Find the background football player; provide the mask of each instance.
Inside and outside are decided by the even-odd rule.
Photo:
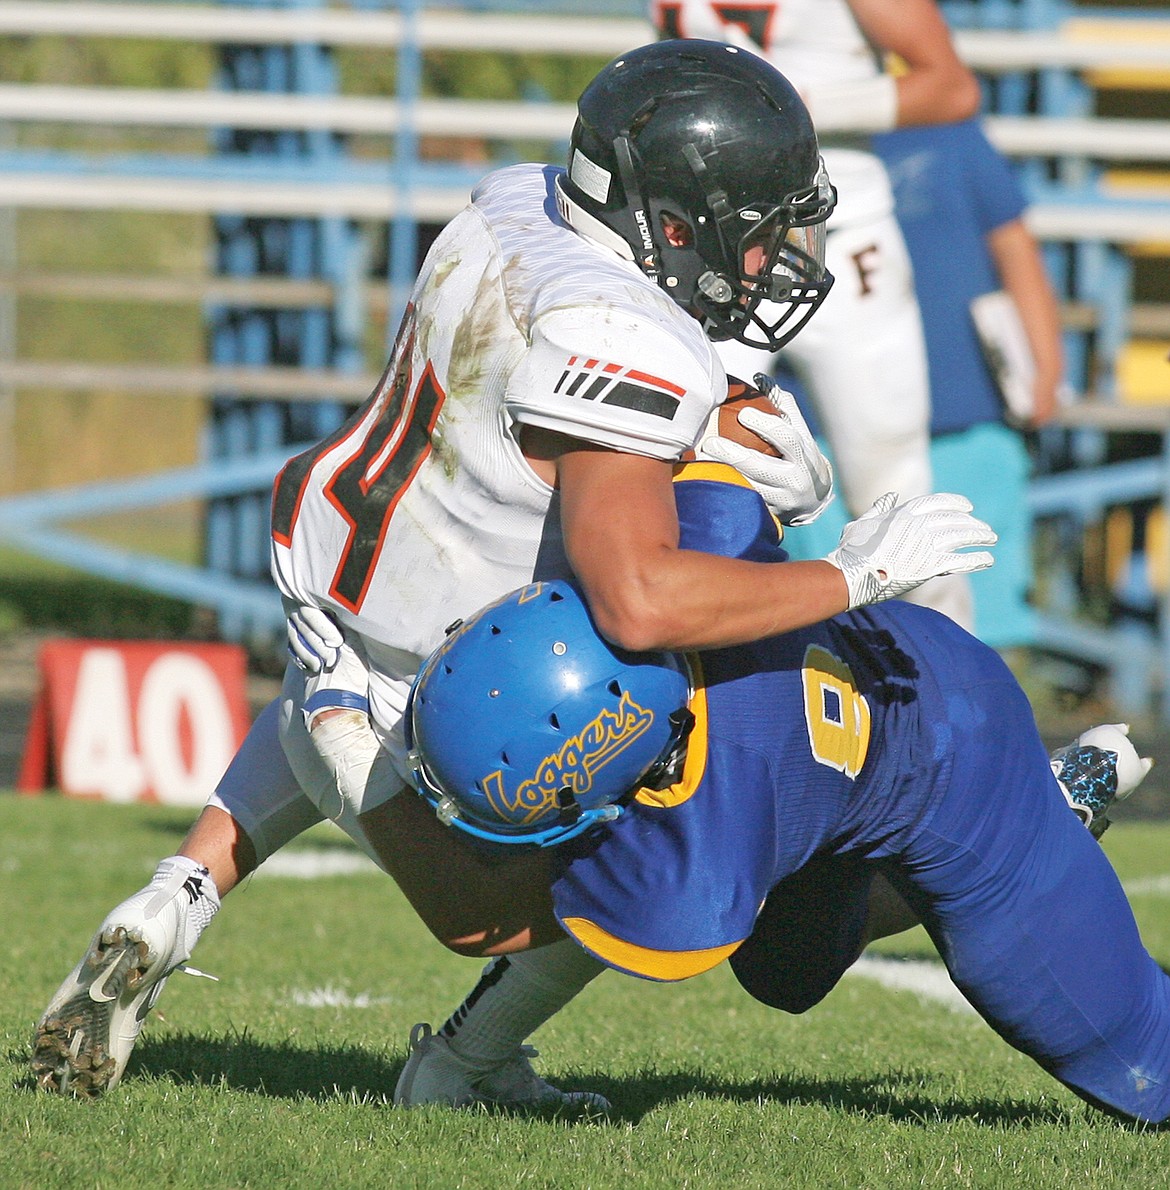
[[[884,492],[894,489],[904,499],[934,490],[930,454],[930,396],[926,349],[907,247],[895,215],[894,198],[886,167],[870,146],[870,134],[900,127],[951,122],[977,114],[980,101],[978,80],[958,57],[945,21],[934,0],[756,0],[732,5],[709,0],[651,0],[649,15],[663,36],[720,39],[762,56],[787,76],[807,103],[839,201],[827,223],[826,263],[836,282],[812,326],[775,356],[775,346],[731,340],[719,347],[729,373],[743,377],[774,371],[777,358],[799,378],[832,451],[839,487],[849,517],[859,516]],[[967,580],[952,576],[921,587],[907,597],[939,609],[969,629],[973,623]],[[803,548],[799,533],[791,538],[796,557],[820,556]],[[808,550],[827,550],[823,535],[814,535]],[[897,78],[887,67],[889,54],[896,55],[900,68]]]

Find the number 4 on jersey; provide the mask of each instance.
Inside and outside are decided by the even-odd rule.
[[[431,435],[445,398],[429,362],[416,382],[410,368],[414,338],[413,311],[408,311],[391,362],[374,394],[331,437],[289,461],[275,481],[271,530],[275,541],[289,547],[304,492],[319,463],[326,455],[336,456],[338,446],[351,441],[353,448],[321,482],[324,494],[349,526],[349,533],[330,587],[330,594],[350,611],[359,612],[396,507],[431,450]]]

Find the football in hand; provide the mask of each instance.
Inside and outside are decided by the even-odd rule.
[[[718,428],[719,436],[735,442],[742,446],[757,450],[773,457],[778,457],[778,452],[768,443],[738,422],[738,414],[743,409],[749,407],[758,409],[773,416],[776,411],[766,396],[761,391],[732,377],[728,377],[728,398],[719,409]]]

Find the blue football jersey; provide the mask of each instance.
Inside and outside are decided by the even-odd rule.
[[[753,645],[707,652],[695,660],[694,730],[681,777],[666,790],[641,790],[617,822],[567,847],[553,892],[558,919],[573,938],[608,965],[645,978],[671,980],[695,975],[728,957],[739,982],[759,1001],[802,1012],[827,994],[861,949],[871,877],[877,868],[918,913],[956,985],[997,1033],[1086,1100],[1150,1122],[1170,1118],[1170,980],[1146,951],[1123,890],[1102,849],[1065,804],[1025,695],[997,654],[934,611],[892,600]],[[785,564],[777,530],[750,488],[713,470],[690,468],[680,474],[676,492],[685,545]]]
[[[871,857],[889,853],[903,832],[928,814],[947,777],[950,756],[945,706],[927,656],[949,655],[963,665],[987,664],[989,653],[938,613],[903,602],[852,611],[798,632],[693,657],[695,723],[681,780],[664,790],[640,790],[622,817],[603,833],[562,849],[563,870],[554,887],[555,908],[563,925],[580,943],[616,968],[651,978],[679,979],[715,965],[748,936],[768,890],[819,852],[860,850]],[[726,468],[701,464],[682,467],[674,484],[684,547],[784,564],[779,527],[755,492]]]

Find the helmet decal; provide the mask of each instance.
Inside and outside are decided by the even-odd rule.
[[[502,771],[498,769],[483,781],[485,797],[502,819],[519,824],[526,824],[560,807],[563,791],[568,790],[576,800],[592,791],[595,774],[646,732],[654,722],[654,712],[638,705],[627,692],[623,692],[617,712],[604,709],[582,731],[568,739],[555,754],[546,756],[539,764],[535,776],[524,781],[511,793],[507,790]]]
[[[578,149],[572,153],[569,175],[574,184],[590,197],[602,204],[608,201],[612,176],[608,171],[588,158]]]

